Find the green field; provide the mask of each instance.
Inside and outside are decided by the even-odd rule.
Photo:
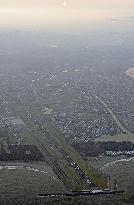
[[[53,172],[51,170],[47,165],[46,169],[44,166],[45,173],[38,172],[30,170],[24,168],[13,170],[4,169],[0,170],[0,204],[15,204],[12,202],[19,201],[27,201],[36,197],[40,193],[51,193],[56,191],[59,192],[64,192],[65,188],[61,182],[55,177],[53,175],[47,174],[47,172],[49,173]],[[37,164],[36,167],[38,167]]]
[[[123,189],[129,193],[130,191],[130,193],[134,193],[134,157],[131,161],[131,159],[126,159],[126,161],[121,160],[123,161],[117,160],[114,164],[114,161],[111,163],[101,167],[101,170],[105,173],[109,175],[111,175],[112,179],[116,179],[116,180],[118,184],[119,189]]]
[[[104,196],[98,196],[80,197],[73,197],[75,198],[69,197],[56,197],[41,199],[37,199],[32,201],[31,204],[29,201],[28,205],[46,205],[44,204],[51,205],[133,205],[134,203],[134,198],[132,197],[121,196],[117,195],[112,196],[106,195],[102,195]]]
[[[134,143],[134,134],[119,134],[117,135],[112,136],[108,135],[101,136],[101,137],[96,139],[95,141],[97,142],[101,141],[101,142],[105,141],[104,142],[112,141],[119,142],[125,141],[129,141],[133,143]]]
[[[134,191],[134,158],[122,157],[121,156],[111,157],[103,156],[105,157],[99,158],[89,158],[87,159],[90,165],[91,165],[97,169],[101,170],[101,171],[107,175],[111,176],[111,185],[113,188],[113,184],[114,180],[116,180],[118,185],[118,189],[120,190],[124,190],[128,193],[133,193]]]

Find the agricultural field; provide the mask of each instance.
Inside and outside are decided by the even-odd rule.
[[[111,185],[113,188],[114,184],[114,180],[116,180],[118,187],[119,190],[125,190],[129,195],[129,193],[133,194],[134,188],[133,190],[134,180],[134,157],[118,157],[120,156],[112,157],[105,157],[107,156],[100,158],[88,158],[89,164],[98,169],[103,173],[104,173],[108,176],[111,176]]]
[[[9,163],[5,162],[1,162],[0,169],[0,203],[5,204],[7,204],[15,200],[26,201],[34,197],[38,196],[38,194],[42,193],[46,193],[55,192],[55,190],[58,192],[64,192],[66,189],[63,184],[57,177],[50,167],[47,164],[43,163],[19,163],[11,162]]]

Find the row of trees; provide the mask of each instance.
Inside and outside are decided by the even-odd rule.
[[[98,156],[100,154],[105,153],[107,151],[134,151],[134,144],[130,142],[125,141],[123,142],[116,142],[112,141],[106,142],[98,142],[96,143],[92,141],[93,142],[75,142],[72,144],[75,149],[83,155],[86,156],[93,156],[91,157]]]

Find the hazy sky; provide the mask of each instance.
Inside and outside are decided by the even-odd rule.
[[[51,27],[59,25],[77,25],[82,23],[98,21],[102,21],[104,19],[110,19],[111,17],[115,17],[130,16],[134,15],[134,0],[64,0],[9,0],[0,0],[0,27],[10,27],[36,26]]]

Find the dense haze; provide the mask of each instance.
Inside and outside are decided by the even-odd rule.
[[[90,98],[90,94],[93,93],[100,97],[111,106],[113,110],[126,127],[133,131],[133,109],[133,80],[127,76],[126,71],[131,67],[133,67],[133,51],[134,53],[133,34],[134,31],[133,26],[134,22],[132,17],[130,18],[119,18],[113,19],[99,27],[83,27],[82,29],[63,31],[64,30],[55,31],[41,30],[43,31],[21,29],[11,30],[1,30],[0,36],[1,46],[0,50],[1,68],[1,82],[7,77],[7,99],[9,96],[9,102],[13,103],[10,101],[9,92],[14,102],[20,100],[21,103],[33,103],[39,100],[43,107],[44,106],[52,108],[54,112],[53,116],[61,130],[74,137],[77,137],[76,131],[78,128],[78,136],[83,139],[92,138],[106,134],[110,134],[110,130],[108,130],[107,126],[111,127],[113,134],[117,134],[120,133],[116,126],[112,125],[112,119],[108,120],[107,116],[100,116],[99,112],[94,113],[94,117],[88,120],[84,113],[89,111],[89,116],[91,115],[91,111],[90,107],[98,105],[92,105],[95,99],[91,99],[91,104],[88,108],[84,100],[82,101],[85,97]],[[65,100],[69,94],[70,96],[70,106],[67,101]],[[76,112],[76,116],[72,117],[72,112]],[[65,112],[68,117],[61,116]],[[11,88],[16,91],[12,93],[10,91]],[[81,117],[78,121],[79,113]],[[70,124],[69,121],[75,121]],[[32,97],[27,93],[31,93]],[[94,110],[98,110],[97,106]],[[69,106],[70,110],[66,107]],[[79,126],[82,122],[83,125]]]
[[[84,24],[92,26],[92,24],[99,22],[99,23],[107,21],[111,18],[118,17],[128,17],[133,15],[134,9],[134,2],[131,0],[112,0],[114,1],[108,0],[95,1],[91,0],[70,0],[72,1],[66,0],[67,1],[59,0],[41,0],[39,1],[35,0],[21,1],[11,0],[13,1],[7,0],[0,0],[0,27],[20,27],[18,28],[25,27],[39,27],[45,29],[55,29],[58,27],[62,28],[62,29],[78,27],[82,26]]]

